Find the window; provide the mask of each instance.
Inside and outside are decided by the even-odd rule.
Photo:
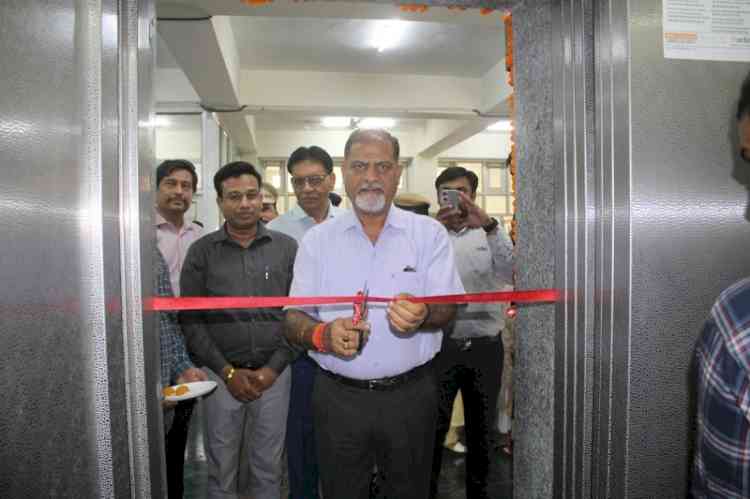
[[[260,158],[260,162],[264,170],[263,177],[264,181],[274,186],[279,192],[279,198],[277,202],[277,210],[281,214],[293,208],[296,204],[296,198],[291,183],[291,178],[286,169],[287,158]],[[346,195],[343,181],[342,170],[343,158],[339,157],[334,157],[333,162],[334,166],[333,171],[336,177],[334,191],[341,196],[343,200],[341,206],[351,210],[351,205]],[[407,190],[407,176],[405,170],[401,177],[399,186],[399,190]],[[404,169],[408,167],[411,162],[411,158],[402,158],[398,161]]]
[[[515,196],[512,190],[512,181],[509,170],[505,164],[505,160],[498,159],[488,160],[453,159],[439,159],[436,177],[446,168],[453,166],[463,167],[475,173],[479,179],[476,202],[481,207],[491,216],[503,222],[509,232],[514,210],[514,202]]]
[[[204,181],[202,167],[202,158],[203,154],[202,145],[202,118],[201,113],[173,113],[171,114],[157,114],[154,120],[155,136],[155,167],[167,159],[186,159],[195,165],[199,177],[197,189],[198,194],[203,191]]]

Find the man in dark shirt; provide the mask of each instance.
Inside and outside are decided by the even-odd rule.
[[[286,368],[296,354],[284,337],[282,329],[283,310],[264,308],[182,312],[180,317],[189,350],[218,386],[216,391],[205,399],[206,429],[206,449],[208,461],[208,476],[207,498],[220,498],[247,495],[257,499],[278,499],[280,495],[281,463],[289,401],[290,375]],[[261,176],[250,163],[234,162],[222,167],[214,177],[217,201],[226,221],[223,227],[194,243],[188,252],[181,276],[182,296],[285,296],[289,292],[297,246],[293,238],[268,229],[259,221],[262,207]]]

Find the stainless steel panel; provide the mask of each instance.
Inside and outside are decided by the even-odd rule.
[[[704,61],[664,60],[662,53],[661,3],[650,0],[629,0],[628,25],[630,79],[630,217],[632,244],[630,335],[628,357],[622,352],[615,352],[627,366],[627,398],[620,401],[625,412],[618,414],[627,424],[625,484],[623,497],[684,497],[688,482],[691,421],[689,370],[694,343],[715,297],[728,284],[750,273],[750,261],[744,248],[750,247],[750,233],[745,216],[748,199],[747,189],[734,178],[735,156],[732,146],[734,106],[742,80],[748,70],[748,64]],[[627,336],[627,329],[615,333]]]
[[[591,495],[592,439],[592,411],[594,383],[594,365],[595,283],[598,249],[597,238],[600,191],[599,171],[594,167],[594,122],[593,2],[585,0],[565,0],[558,3],[555,30],[559,45],[551,44],[555,78],[554,92],[555,162],[557,168],[555,178],[556,218],[556,286],[564,292],[564,299],[557,307],[554,380],[555,384],[555,460],[554,497],[587,497]]]
[[[130,409],[126,394],[134,375],[127,362],[143,365],[125,342],[126,335],[142,335],[142,331],[132,327],[125,335],[122,322],[121,263],[123,236],[120,214],[119,106],[120,6],[148,2],[80,1],[34,2],[8,1],[0,3],[0,42],[3,71],[0,75],[0,156],[5,176],[0,188],[0,226],[4,243],[0,258],[0,279],[5,285],[0,292],[3,317],[0,323],[0,349],[4,353],[0,369],[0,391],[3,402],[0,414],[0,497],[131,497],[138,489],[131,490],[131,479],[137,475],[138,460],[131,451]],[[155,336],[149,335],[152,352]]]
[[[119,179],[121,231],[122,287],[123,321],[127,333],[123,336],[127,385],[129,447],[132,463],[131,484],[136,497],[164,497],[166,493],[164,458],[162,411],[159,401],[160,396],[159,342],[155,314],[143,311],[143,297],[153,295],[152,250],[155,236],[152,223],[153,197],[153,129],[139,124],[151,122],[153,106],[152,77],[155,61],[155,18],[153,2],[140,0],[120,1],[121,16],[120,21],[120,155],[121,167]]]
[[[624,497],[627,474],[626,468],[628,405],[628,363],[630,347],[630,274],[631,267],[630,234],[630,153],[629,130],[630,125],[628,84],[629,78],[627,43],[627,3],[613,0],[598,3],[596,11],[596,118],[597,126],[596,149],[596,168],[598,172],[600,198],[597,240],[597,270],[595,302],[597,306],[594,331],[595,345],[595,367],[593,408],[594,428],[592,446],[592,497]]]

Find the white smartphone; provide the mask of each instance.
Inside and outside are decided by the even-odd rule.
[[[440,197],[439,202],[442,207],[448,206],[455,209],[460,208],[460,202],[459,191],[455,189],[442,189],[440,192]]]

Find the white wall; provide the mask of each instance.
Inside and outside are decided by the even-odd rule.
[[[257,157],[288,157],[293,150],[300,146],[316,145],[323,148],[333,157],[343,157],[345,144],[351,130],[287,131],[275,131],[257,130],[258,146]],[[399,140],[402,157],[412,157],[417,152],[415,146],[418,133],[403,133],[393,132]]]
[[[440,76],[338,73],[298,71],[242,70],[241,102],[250,106],[261,106],[300,107],[311,110],[316,107],[325,108],[351,108],[361,110],[383,109],[408,111],[410,109],[459,110],[467,114],[481,105],[482,80],[478,78],[464,78]]]
[[[199,102],[200,99],[186,76],[182,70],[178,68],[157,68],[154,75],[155,81],[154,87],[155,91],[155,100],[158,104],[174,102]]]
[[[484,132],[473,136],[461,143],[443,152],[439,156],[445,158],[495,159],[505,159],[510,152],[510,132]]]
[[[172,159],[188,159],[192,161],[201,160],[201,144],[202,138],[200,129],[180,130],[175,130],[167,128],[156,128],[155,152],[157,160]]]

